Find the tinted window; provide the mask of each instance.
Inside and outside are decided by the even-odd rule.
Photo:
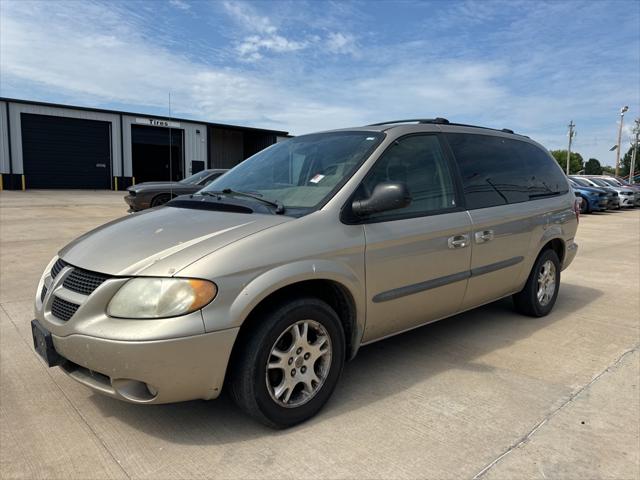
[[[545,151],[529,143],[496,136],[469,134],[446,134],[459,166],[462,177],[467,209],[475,209],[521,202],[568,192],[567,180],[553,158]]]
[[[394,217],[398,215],[414,216],[427,214],[455,207],[455,196],[453,184],[446,160],[437,137],[433,135],[415,135],[400,139],[387,149],[369,173],[363,182],[361,189],[361,195],[367,196],[371,193],[377,184],[383,182],[400,182],[406,184],[412,199],[410,205],[405,208],[371,216],[377,218]]]

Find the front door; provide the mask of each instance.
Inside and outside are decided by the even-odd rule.
[[[468,280],[471,257],[471,223],[468,213],[460,207],[448,159],[445,155],[438,134],[419,134],[402,137],[391,145],[374,166],[361,185],[359,195],[367,196],[379,182],[402,182],[406,184],[412,197],[412,204],[402,209],[371,215],[364,224],[366,243],[365,259],[366,267],[367,318],[363,341],[368,342],[424,324],[455,313],[459,310]]]

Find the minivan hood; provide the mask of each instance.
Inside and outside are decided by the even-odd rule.
[[[90,231],[69,244],[60,251],[59,256],[69,264],[85,269],[112,275],[142,275],[163,276],[172,275],[200,258],[233,242],[260,231],[294,219],[287,216],[263,214],[249,214],[170,207],[167,206],[121,218]]]

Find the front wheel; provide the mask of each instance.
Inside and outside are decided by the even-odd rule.
[[[514,303],[516,308],[519,312],[529,316],[540,317],[547,315],[552,309],[556,301],[560,284],[560,263],[557,254],[552,249],[547,249],[540,254],[534,265],[523,290],[513,296]]]
[[[236,364],[232,365],[231,384],[231,393],[238,406],[247,413],[263,423],[274,428],[286,428],[306,420],[315,415],[325,404],[333,392],[341,373],[345,357],[345,339],[341,323],[335,311],[323,301],[313,298],[305,298],[284,303],[267,313],[249,335],[234,358]]]
[[[155,207],[166,204],[170,199],[171,201],[171,195],[169,194],[160,194],[153,198],[152,202],[151,203],[151,207]]]

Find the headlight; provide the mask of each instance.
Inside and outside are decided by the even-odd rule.
[[[124,318],[163,318],[183,315],[201,309],[215,298],[217,291],[217,287],[213,282],[196,279],[139,277],[128,280],[115,294],[108,305],[107,312],[109,316]]]

